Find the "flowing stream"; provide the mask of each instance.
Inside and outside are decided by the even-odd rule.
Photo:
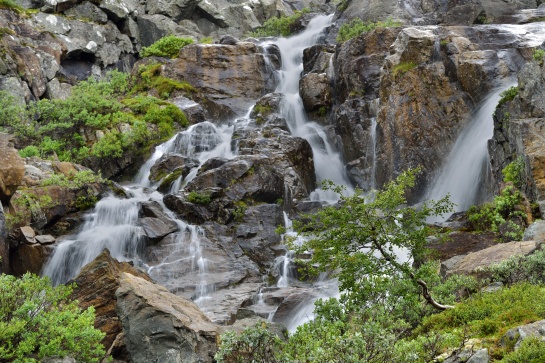
[[[204,311],[213,302],[207,301],[219,278],[210,272],[211,262],[203,247],[204,232],[201,227],[189,224],[177,218],[163,203],[163,194],[156,190],[160,183],[153,183],[149,179],[153,165],[166,154],[173,153],[197,161],[200,165],[212,157],[235,158],[237,153],[230,140],[235,128],[247,126],[250,109],[247,115],[220,127],[206,121],[192,126],[156,148],[155,152],[144,164],[130,185],[125,186],[126,197],[108,196],[99,201],[93,210],[85,216],[85,222],[78,233],[66,237],[58,245],[44,268],[43,274],[50,276],[54,284],[64,283],[74,278],[81,269],[105,249],[109,250],[112,256],[121,261],[132,261],[138,266],[145,269],[156,282],[176,293],[181,280],[185,279],[195,288],[191,297]],[[352,191],[339,153],[333,150],[322,127],[307,119],[299,93],[299,81],[302,70],[302,54],[304,49],[315,44],[332,19],[332,15],[315,17],[303,32],[290,38],[281,38],[276,41],[281,51],[283,64],[279,74],[280,81],[276,91],[284,94],[280,113],[287,121],[293,135],[302,137],[308,140],[313,150],[315,167],[318,181],[328,179],[345,186],[348,193]],[[145,261],[146,245],[146,235],[143,227],[139,222],[142,204],[155,203],[176,231],[168,235],[167,252],[163,254],[159,262],[148,266]],[[289,252],[282,260],[283,271],[278,282],[278,287],[290,288],[294,279],[289,273],[293,255]],[[185,178],[179,178],[170,185],[170,193],[175,193],[196,176],[199,168],[195,166]],[[299,308],[299,316],[294,318],[289,325],[293,327],[311,316],[313,301]],[[311,198],[326,203],[338,200],[338,195],[318,189],[312,193]],[[337,293],[336,285],[333,281],[333,288],[328,288],[329,293],[320,293],[321,298]],[[286,215],[286,224],[290,229],[290,222]]]

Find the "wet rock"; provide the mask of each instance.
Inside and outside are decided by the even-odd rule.
[[[498,236],[495,232],[476,233],[471,231],[454,231],[456,232],[449,233],[446,240],[431,240],[427,247],[433,250],[436,254],[435,256],[442,261],[449,259],[455,256],[465,255],[471,252],[476,252],[493,246],[497,244]]]
[[[329,109],[332,103],[332,97],[328,78],[325,73],[317,74],[319,73],[309,73],[301,78],[299,85],[299,90],[306,112],[320,111],[324,110],[324,113]]]
[[[156,242],[163,238],[169,234],[178,231],[178,226],[173,220],[169,219],[164,219],[145,217],[139,219],[139,225],[143,228],[144,232],[149,239],[152,243]]]
[[[272,71],[268,69],[262,47],[249,42],[241,42],[234,45],[203,45],[197,44],[187,46],[181,49],[179,57],[165,66],[165,75],[174,79],[185,80],[202,92],[208,101],[206,106],[208,114],[213,118],[219,120],[226,120],[236,115],[243,114],[256,99],[273,90],[276,84]]]
[[[79,306],[83,309],[93,306],[95,310],[95,328],[99,329],[107,335],[101,340],[106,349],[109,350],[123,330],[121,321],[116,312],[116,291],[121,285],[121,277],[122,273],[127,273],[152,283],[150,277],[126,262],[120,262],[112,258],[108,250],[105,250],[91,262],[82,268],[79,274],[74,280],[76,287],[72,294],[72,298],[79,301]],[[122,344],[112,351],[114,358],[124,358],[126,355],[124,344]]]
[[[198,160],[191,158],[184,157],[178,154],[166,153],[158,159],[156,163],[151,167],[150,173],[149,180],[153,182],[157,182],[164,178],[169,174],[179,170],[180,172],[179,174],[184,178],[188,175],[191,169],[198,166],[200,164]]]
[[[235,45],[241,41],[235,37],[228,35],[226,35],[220,39],[219,44],[226,45]]]
[[[197,124],[205,121],[206,117],[205,112],[201,105],[187,98],[183,97],[176,97],[170,101],[182,110],[186,116],[190,124]]]
[[[116,290],[117,305],[117,313],[121,318],[126,344],[132,362],[139,363],[149,362],[155,360],[167,363],[184,362],[213,362],[213,356],[217,348],[216,343],[218,328],[199,309],[193,302],[172,294],[167,289],[130,274],[122,273],[120,281],[120,287]]]
[[[455,274],[464,274],[480,276],[482,273],[481,269],[485,268],[494,264],[497,264],[513,256],[528,255],[534,252],[541,244],[534,241],[526,241],[522,242],[513,242],[497,244],[491,247],[475,252],[468,253],[467,255],[454,257],[454,263],[448,260],[441,264],[441,274],[445,277]]]
[[[0,163],[0,201],[7,202],[13,195],[21,184],[25,171],[25,167],[24,162],[13,145],[14,136],[4,133],[0,133],[0,155],[2,155],[2,163]]]
[[[330,62],[335,51],[335,47],[328,45],[321,45],[315,45],[308,48],[304,49],[303,54],[303,73],[305,74],[312,73],[326,73],[330,65]]]
[[[304,306],[308,305],[309,301],[315,300],[320,296],[310,289],[282,289],[277,292],[277,294],[281,294],[276,298],[280,299],[278,308],[275,313],[273,321],[284,324],[288,323],[293,317],[296,312]]]

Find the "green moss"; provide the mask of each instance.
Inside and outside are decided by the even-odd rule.
[[[540,64],[543,64],[545,57],[545,50],[541,49],[535,49],[533,53],[533,60]]]
[[[26,9],[19,5],[13,0],[0,0],[0,8],[2,9],[6,9],[14,11],[19,14],[22,14],[26,13]]]

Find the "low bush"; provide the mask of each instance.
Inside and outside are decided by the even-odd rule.
[[[161,57],[176,58],[183,47],[190,44],[192,44],[195,42],[190,38],[178,37],[173,35],[169,35],[160,39],[148,47],[144,47],[141,52],[142,57],[158,56]]]
[[[545,59],[545,50],[541,49],[535,49],[533,53],[533,57],[534,61],[538,62],[539,64],[543,64],[543,63]]]
[[[525,166],[525,162],[523,157],[519,155],[519,157],[509,164],[502,170],[503,178],[505,182],[512,182],[516,188],[522,188]]]
[[[210,195],[193,191],[189,193],[188,197],[188,201],[192,203],[204,205],[206,205],[210,203],[211,199]]]
[[[518,95],[519,91],[519,90],[518,86],[512,86],[507,89],[500,94],[500,99],[498,103],[498,107],[507,102],[513,100]]]

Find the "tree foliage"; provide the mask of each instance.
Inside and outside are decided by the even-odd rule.
[[[83,311],[77,306],[77,302],[68,300],[72,290],[72,286],[64,286],[52,287],[48,278],[42,278],[26,273],[22,278],[6,275],[0,275],[0,362],[30,363],[39,362],[48,357],[60,357],[71,356],[79,362],[96,362],[106,354],[100,342],[105,334],[94,328],[94,308]]]
[[[424,258],[426,239],[432,232],[426,222],[427,217],[445,214],[453,208],[448,196],[441,200],[423,203],[418,208],[406,207],[405,191],[414,186],[417,169],[403,173],[395,180],[386,185],[385,189],[378,192],[373,201],[366,202],[361,190],[350,196],[341,196],[341,204],[323,208],[311,217],[310,223],[299,226],[300,230],[305,229],[310,238],[302,248],[313,251],[311,265],[316,265],[319,271],[335,271],[339,281],[339,287],[346,301],[365,303],[368,296],[372,295],[377,288],[377,280],[381,285],[385,277],[406,279],[416,286],[422,285],[412,266],[413,261]],[[328,188],[341,192],[337,187],[329,184]]]

